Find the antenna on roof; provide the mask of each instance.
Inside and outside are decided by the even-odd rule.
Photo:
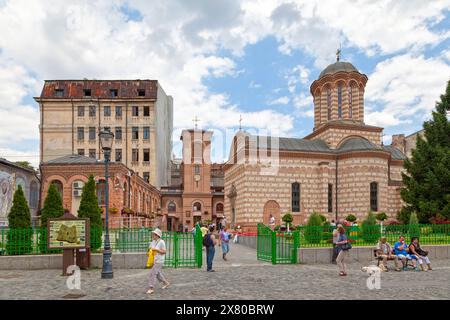
[[[341,49],[341,41],[339,44],[339,47],[336,52],[336,57],[338,63],[340,61]]]

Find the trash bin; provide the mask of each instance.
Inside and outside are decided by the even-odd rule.
[[[90,268],[91,259],[90,248],[82,248],[76,250],[76,265],[81,269],[86,269]]]

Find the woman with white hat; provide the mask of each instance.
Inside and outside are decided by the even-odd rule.
[[[162,233],[160,229],[156,228],[156,229],[152,231],[152,241],[150,244],[149,249],[150,249],[156,252],[155,258],[154,259],[154,263],[150,270],[149,281],[149,289],[146,294],[154,294],[154,288],[157,279],[164,284],[161,289],[166,289],[170,284],[165,278],[162,273],[162,269],[164,264],[165,258],[166,248],[164,240],[161,239]]]

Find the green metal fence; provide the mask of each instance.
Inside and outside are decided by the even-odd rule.
[[[384,225],[378,224],[369,226],[355,226],[345,227],[348,238],[351,239],[353,246],[371,246],[376,244],[381,236],[385,236],[388,242],[392,244],[397,241],[401,235],[405,236],[407,243],[412,236],[418,236],[421,244],[425,245],[446,244],[450,244],[450,224],[432,225],[428,224],[406,225]],[[335,227],[329,226],[301,226],[296,228],[299,232],[300,247],[332,247],[332,233]]]
[[[267,226],[263,224],[258,224],[257,243],[257,259],[259,260],[271,262],[273,264],[282,264],[297,263],[297,258],[299,243],[299,232],[297,231],[278,233],[272,230]]]
[[[197,225],[195,233],[169,232],[163,232],[162,237],[166,244],[166,249],[165,266],[170,267],[196,267],[201,268],[202,264],[202,236],[200,228]],[[27,229],[0,229],[0,255],[49,254],[61,253],[61,250],[47,249],[47,228],[29,228]],[[117,253],[136,252],[146,252],[151,241],[151,228],[137,228],[133,229],[121,228],[121,229],[110,229],[110,240],[112,251]],[[104,246],[104,230],[100,228],[91,228],[91,248],[99,248],[91,250],[93,252],[101,252]]]

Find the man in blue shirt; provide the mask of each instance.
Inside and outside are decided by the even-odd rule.
[[[414,268],[415,268],[415,256],[409,254],[408,251],[408,246],[405,242],[405,239],[403,235],[399,237],[399,241],[394,244],[394,253],[402,262],[403,266],[403,270],[406,271],[407,269],[407,260],[412,260]]]

